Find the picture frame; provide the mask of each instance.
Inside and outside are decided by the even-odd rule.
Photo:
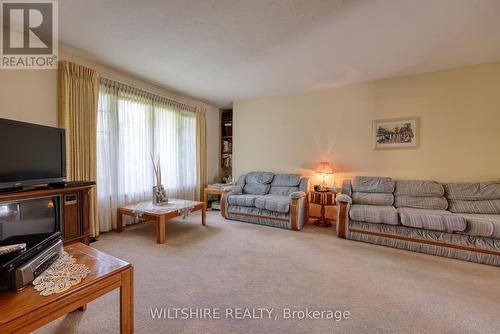
[[[419,148],[420,136],[419,130],[420,124],[420,118],[416,116],[411,116],[407,117],[394,118],[374,120],[373,123],[373,150],[414,149]]]

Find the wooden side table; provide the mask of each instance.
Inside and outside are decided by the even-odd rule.
[[[309,194],[309,199],[310,203],[320,205],[321,207],[321,214],[320,218],[314,221],[314,225],[322,227],[328,227],[332,226],[332,225],[325,216],[325,206],[335,206],[336,193],[329,191],[311,191]]]
[[[208,195],[213,194],[220,196],[222,196],[224,190],[215,188],[210,188],[206,187],[204,190],[204,202],[207,207],[208,207]]]

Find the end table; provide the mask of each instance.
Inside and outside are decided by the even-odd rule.
[[[322,227],[328,227],[332,226],[332,225],[325,216],[325,206],[335,206],[336,192],[328,191],[311,191],[309,194],[310,203],[320,205],[321,207],[321,214],[320,218],[314,221],[314,225]]]
[[[207,207],[208,207],[208,195],[212,194],[220,196],[222,196],[223,192],[223,189],[216,188],[212,188],[206,187],[204,190],[204,202]]]

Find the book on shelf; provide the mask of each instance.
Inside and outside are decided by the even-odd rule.
[[[232,167],[232,154],[228,153],[224,153],[226,154],[222,154],[222,166],[225,167]]]
[[[232,142],[227,140],[223,140],[222,145],[222,151],[224,152],[231,153],[232,151]]]

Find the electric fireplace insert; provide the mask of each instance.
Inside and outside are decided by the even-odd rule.
[[[60,204],[60,196],[49,196],[47,197],[40,197],[16,201],[0,202],[0,246],[4,246],[20,244],[27,244],[24,249],[11,253],[0,255],[0,274],[11,270],[61,238],[60,227],[61,215]]]

